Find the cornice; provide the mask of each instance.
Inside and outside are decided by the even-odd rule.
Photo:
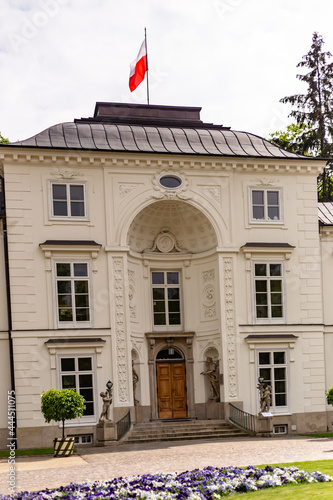
[[[59,163],[73,166],[77,165],[87,167],[91,166],[109,168],[113,170],[118,167],[122,168],[149,169],[173,168],[191,170],[207,170],[218,171],[271,174],[280,172],[303,174],[319,174],[326,165],[326,161],[318,158],[298,159],[276,159],[240,157],[236,158],[231,157],[195,156],[150,153],[126,153],[94,151],[39,149],[11,147],[0,149],[0,160],[8,164],[18,164],[37,165],[44,164],[54,168]]]

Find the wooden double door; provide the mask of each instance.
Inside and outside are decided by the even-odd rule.
[[[157,385],[158,407],[158,415],[160,419],[175,418],[183,418],[187,417],[186,386],[185,361],[164,361],[156,363],[157,369]]]

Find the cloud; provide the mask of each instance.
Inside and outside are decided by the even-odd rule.
[[[330,22],[331,0],[318,0],[316,10],[311,0],[250,0],[167,0],[122,1],[106,0],[2,0],[0,24],[0,65],[2,72],[0,83],[0,131],[12,140],[26,138],[59,121],[71,121],[76,117],[92,115],[96,101],[146,102],[145,82],[132,95],[128,88],[129,64],[136,56],[144,36],[144,27],[147,27],[151,104],[161,104],[202,106],[202,118],[208,122],[220,123],[255,133],[285,126],[287,117],[279,100],[283,96],[306,90],[296,78],[296,65],[310,48],[312,35],[315,30],[322,34],[326,43],[325,49],[333,51],[333,35]]]

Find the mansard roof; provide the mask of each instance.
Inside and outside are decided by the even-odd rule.
[[[81,150],[136,153],[155,153],[214,156],[292,159],[306,159],[306,157],[283,150],[263,138],[250,133],[232,130],[228,127],[201,122],[200,117],[201,108],[188,107],[113,103],[97,102],[93,117],[77,119],[72,122],[63,123],[52,126],[28,139],[12,143],[8,146],[35,148],[45,148],[71,150]]]

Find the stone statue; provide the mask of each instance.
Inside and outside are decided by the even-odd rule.
[[[272,387],[269,385],[267,385],[263,382],[259,382],[258,386],[256,387],[259,389],[260,397],[260,413],[266,412],[270,412],[271,398],[271,391]]]
[[[211,396],[210,394],[209,400],[215,400],[215,401],[219,399],[218,384],[219,380],[218,369],[218,363],[214,362],[212,357],[207,357],[206,360],[206,370],[200,373],[203,375],[206,375],[208,379],[210,388]]]
[[[107,389],[106,392],[101,392],[100,395],[102,397],[103,401],[103,406],[101,414],[99,420],[99,422],[107,421],[111,421],[110,416],[110,408],[112,401],[112,387],[111,389]]]
[[[139,377],[135,369],[134,368],[134,362],[132,359],[132,371],[133,389],[133,393],[134,403],[135,405],[139,403],[139,401],[135,398],[136,388],[137,384],[139,380]]]

